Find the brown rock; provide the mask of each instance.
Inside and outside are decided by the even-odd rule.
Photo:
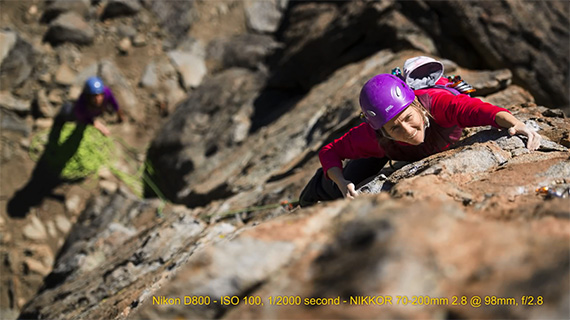
[[[128,54],[131,50],[131,40],[128,38],[124,38],[122,39],[121,39],[118,45],[119,52],[122,54]]]
[[[62,95],[64,94],[62,90],[60,89],[54,89],[49,91],[48,98],[49,102],[53,103],[54,104],[59,105],[63,102]]]
[[[73,85],[76,77],[76,73],[69,66],[65,64],[62,64],[57,70],[55,74],[55,82],[58,84],[62,85],[69,86]]]
[[[133,46],[137,47],[141,47],[146,45],[147,43],[146,37],[142,34],[138,33],[140,34],[135,35],[132,41]]]
[[[30,223],[26,225],[23,229],[23,233],[26,238],[33,240],[44,240],[47,238],[47,234],[46,229],[44,225],[36,216],[32,215],[30,219]]]
[[[38,108],[39,113],[43,116],[46,117],[50,118],[54,116],[55,115],[55,111],[54,107],[49,100],[47,95],[45,89],[41,89],[37,91],[36,97],[36,101]]]
[[[25,258],[24,261],[25,264],[30,271],[34,273],[40,274],[41,276],[45,276],[51,272],[51,267],[47,266],[45,266],[40,262],[31,258]]]

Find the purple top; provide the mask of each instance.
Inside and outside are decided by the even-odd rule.
[[[110,111],[117,112],[119,108],[118,104],[112,92],[109,88],[105,86],[103,93],[104,96],[102,108],[90,108],[89,105],[88,96],[86,93],[82,93],[77,101],[76,101],[74,109],[74,114],[77,122],[87,124],[93,124],[95,118],[101,115],[105,110]]]

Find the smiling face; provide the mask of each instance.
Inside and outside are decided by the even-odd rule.
[[[413,106],[418,101],[416,101],[409,106],[385,124],[383,127],[384,131],[389,134],[392,139],[414,145],[418,145],[424,142],[425,134],[425,117],[419,110],[419,109]]]

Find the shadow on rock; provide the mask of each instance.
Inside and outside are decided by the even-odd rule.
[[[458,142],[457,146],[463,146],[472,145],[478,143],[482,143],[490,141],[495,141],[500,138],[505,137],[509,138],[510,137],[509,133],[505,130],[499,130],[492,128],[494,129],[488,129],[482,130],[470,136],[463,139]]]
[[[30,208],[41,203],[46,196],[54,197],[52,190],[65,181],[61,178],[61,174],[66,164],[77,151],[83,137],[85,129],[85,125],[78,125],[67,139],[62,144],[58,143],[63,125],[56,123],[52,128],[49,134],[49,138],[44,151],[39,159],[30,179],[26,185],[21,189],[17,191],[7,204],[7,211],[10,216],[16,218],[24,218],[28,213]]]

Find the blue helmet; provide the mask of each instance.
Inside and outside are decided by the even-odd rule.
[[[84,91],[89,94],[95,95],[100,94],[104,92],[104,88],[103,81],[98,77],[95,76],[91,77],[86,80],[85,87]]]

